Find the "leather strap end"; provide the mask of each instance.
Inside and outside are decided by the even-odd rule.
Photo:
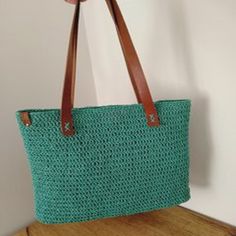
[[[26,126],[27,126],[27,127],[32,125],[32,122],[30,118],[29,112],[21,112],[20,115],[22,123]]]
[[[75,132],[72,116],[70,117],[66,117],[62,115],[61,122],[61,130],[64,136],[72,136],[76,133]],[[67,114],[69,114],[68,112]]]
[[[159,127],[160,125],[160,121],[159,117],[156,112],[155,113],[147,114],[146,117],[147,121],[147,125],[150,127]]]

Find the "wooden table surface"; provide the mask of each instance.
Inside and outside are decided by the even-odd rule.
[[[66,224],[58,225],[46,225],[36,222],[14,235],[15,236],[229,236],[236,236],[236,228],[191,211],[181,207],[173,207],[175,208],[166,209],[130,216],[113,218],[81,223]]]

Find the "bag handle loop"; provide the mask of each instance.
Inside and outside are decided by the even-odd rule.
[[[160,125],[158,114],[153,102],[150,91],[147,84],[144,73],[141,66],[137,53],[133,44],[125,22],[119,7],[116,0],[105,0],[109,9],[115,24],[119,39],[125,59],[128,70],[131,80],[138,102],[142,104],[146,115],[147,125],[151,127],[156,127]],[[83,0],[78,0],[75,9],[70,36],[66,67],[62,100],[61,113],[61,128],[63,135],[68,136],[72,136],[75,132],[73,124],[72,110],[74,105],[74,92],[75,88],[76,68],[76,58],[77,52],[78,32],[79,23],[80,7],[80,1]]]

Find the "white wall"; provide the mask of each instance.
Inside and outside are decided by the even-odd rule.
[[[191,125],[191,176],[192,198],[185,206],[236,226],[236,173],[235,169],[236,163],[236,151],[235,147],[236,133],[235,123],[236,117],[236,79],[236,0],[118,0],[127,21],[151,88],[154,99],[172,99],[186,97],[190,97],[193,102]],[[84,5],[85,20],[90,52],[97,91],[99,105],[115,103],[136,103],[135,99],[121,53],[113,24],[108,12],[105,8],[105,1],[89,0]]]
[[[63,79],[68,38],[73,11],[73,7],[62,0],[49,0],[32,1],[23,0],[19,1],[11,0],[0,0],[0,114],[0,221],[0,236],[12,235],[14,231],[24,226],[33,220],[33,207],[31,179],[21,138],[19,134],[15,119],[15,111],[19,109],[30,108],[52,108],[60,107],[62,86]],[[80,56],[81,62],[79,76],[79,102],[76,104],[80,106],[89,105],[96,105],[96,95],[87,46],[85,31],[82,23],[82,33],[80,51]]]

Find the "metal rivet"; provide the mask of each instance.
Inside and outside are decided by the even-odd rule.
[[[21,120],[25,126],[29,127],[32,123],[31,121],[29,112],[21,112]]]

